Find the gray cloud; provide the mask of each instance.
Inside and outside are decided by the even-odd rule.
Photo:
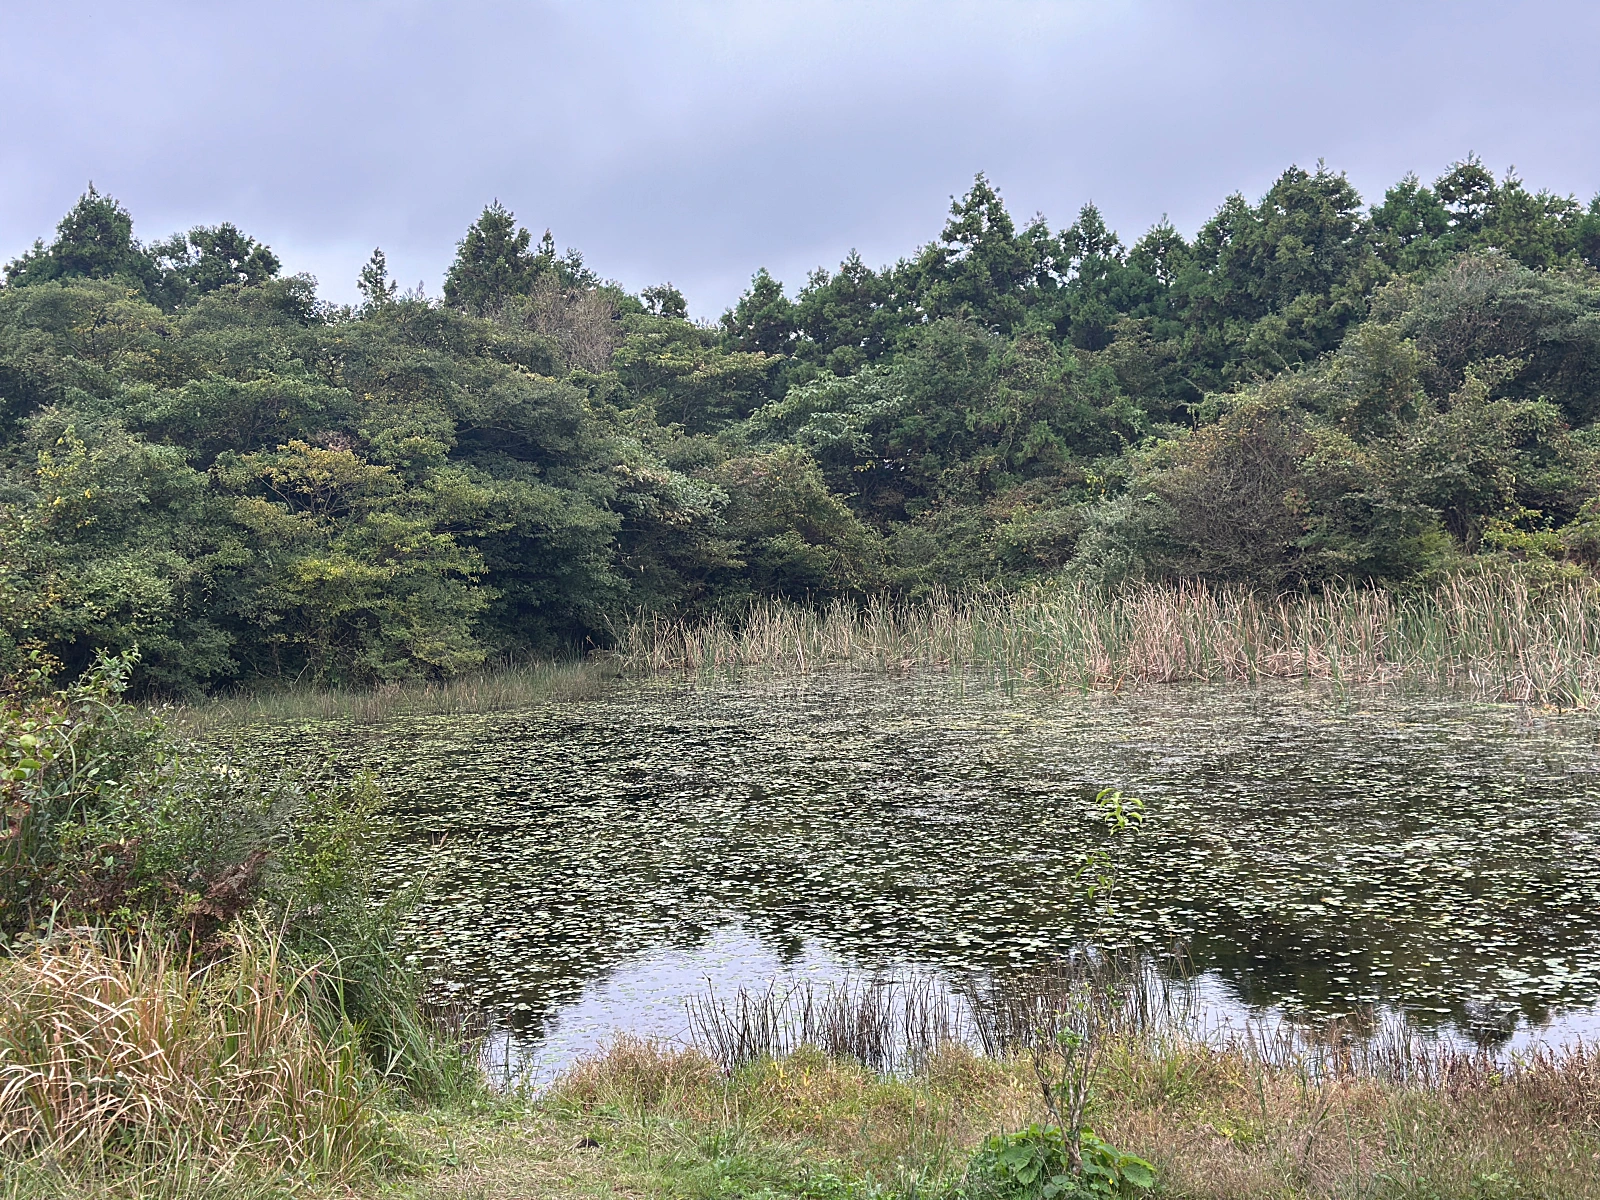
[[[1020,218],[1039,210],[1060,226],[1091,198],[1128,238],[1167,214],[1190,231],[1233,189],[1258,195],[1286,165],[1327,159],[1372,199],[1408,169],[1429,178],[1472,149],[1498,170],[1515,164],[1531,184],[1589,197],[1600,185],[1599,7],[1588,3],[1073,3],[1066,0],[683,3],[296,3],[9,4],[0,17],[10,79],[0,143],[0,254],[9,259],[50,229],[90,178],[130,206],[142,237],[229,219],[273,244],[291,269],[316,273],[328,298],[351,299],[359,265],[381,243],[401,280],[437,287],[460,233],[492,196],[632,288],[670,278],[687,292],[695,315],[715,316],[763,263],[794,288],[809,269],[858,248],[871,263],[895,260],[938,233],[949,198],[985,170]]]

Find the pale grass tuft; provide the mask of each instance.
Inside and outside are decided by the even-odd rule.
[[[564,1074],[552,1094],[569,1103],[590,1108],[607,1103],[636,1107],[660,1105],[667,1096],[703,1088],[719,1071],[716,1063],[700,1051],[629,1035],[621,1035],[612,1040],[600,1054],[579,1061]]]
[[[287,970],[275,940],[235,934],[227,957],[199,968],[149,940],[118,944],[86,933],[54,938],[30,952],[0,961],[0,1154],[4,1159],[80,1163],[93,1170],[109,1156],[134,1164],[182,1160],[224,1172],[261,1169],[339,1178],[388,1155],[384,1123],[373,1107],[378,1092],[351,1030],[330,1039],[319,1031],[307,1007],[310,979]]]
[[[419,680],[391,683],[372,688],[296,688],[282,691],[242,692],[172,709],[173,722],[191,731],[255,723],[295,723],[343,720],[365,725],[406,717],[466,715],[511,710],[547,702],[565,702],[588,699],[598,696],[615,669],[597,659],[508,665],[446,680]]]

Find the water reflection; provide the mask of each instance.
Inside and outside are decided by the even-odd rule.
[[[757,994],[770,988],[780,996],[809,984],[816,990],[861,980],[859,968],[819,946],[807,945],[797,954],[783,953],[744,928],[730,927],[716,931],[697,947],[659,950],[619,964],[588,984],[578,998],[528,1022],[496,1021],[484,1055],[493,1078],[537,1085],[553,1080],[570,1063],[599,1051],[620,1033],[686,1046],[697,1044],[688,1008],[712,995],[728,1000],[742,988]],[[1307,1027],[1304,1015],[1275,1006],[1251,1006],[1217,972],[1204,972],[1178,983],[1177,1020],[1191,1036],[1220,1046],[1247,1036],[1257,1044],[1304,1043],[1322,1033],[1320,1026]],[[1571,1009],[1547,1020],[1434,1025],[1430,1037],[1446,1044],[1486,1050],[1503,1060],[1535,1049],[1600,1043],[1600,1008]],[[972,1021],[971,997],[986,990],[983,982],[923,965],[900,966],[901,979],[930,979],[957,1001],[958,1024]],[[1382,1007],[1360,1013],[1353,1030],[1416,1027],[1404,1010]],[[982,1040],[973,1028],[966,1040]]]
[[[1385,1005],[1452,1029],[1525,1030],[1594,1003],[1600,991],[1600,762],[1594,719],[1475,702],[1367,694],[1349,700],[1296,688],[1170,687],[1121,696],[1013,692],[937,676],[833,676],[791,683],[625,684],[597,700],[487,717],[414,721],[382,730],[321,731],[381,774],[397,798],[395,875],[431,879],[417,930],[438,980],[497,1009],[527,1037],[624,1023],[629,972],[701,971],[709,954],[736,975],[910,965],[953,971],[1005,971],[1049,960],[1088,934],[1156,950],[1183,941],[1196,968],[1229,1004],[1311,1017]],[[1079,903],[1069,877],[1098,834],[1089,800],[1109,784],[1144,797],[1150,818],[1127,854],[1110,927]]]

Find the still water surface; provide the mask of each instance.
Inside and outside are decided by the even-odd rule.
[[[501,1013],[523,1047],[561,1058],[623,1027],[666,1034],[682,1030],[684,997],[705,987],[910,967],[960,976],[1028,969],[1091,935],[1163,952],[1179,941],[1216,1005],[1314,1018],[1370,1005],[1405,1009],[1412,1021],[1493,1039],[1527,1035],[1555,1017],[1557,1031],[1592,1030],[1600,973],[1600,721],[1472,701],[1281,687],[1171,686],[1121,695],[1018,691],[928,674],[686,683],[658,680],[619,684],[600,698],[487,716],[417,719],[378,728],[327,731],[350,763],[375,768],[394,798],[393,874],[429,879],[416,930],[429,969],[440,983]],[[1091,800],[1106,785],[1144,798],[1149,815],[1141,834],[1119,846],[1120,878],[1111,921],[1085,908],[1070,880],[1085,850],[1103,840]]]

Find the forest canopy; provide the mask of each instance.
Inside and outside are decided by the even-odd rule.
[[[375,250],[354,307],[330,304],[259,241],[228,222],[144,243],[122,205],[90,187],[54,232],[7,266],[0,292],[0,671],[37,652],[80,671],[98,650],[139,650],[143,687],[172,695],[271,680],[348,684],[460,673],[497,659],[604,644],[615,621],[641,610],[681,615],[736,610],[757,596],[826,599],[1019,584],[1063,574],[1097,582],[1188,579],[1280,590],[1358,584],[1419,588],[1459,570],[1584,571],[1600,559],[1600,208],[1494,175],[1470,156],[1429,185],[1409,175],[1369,206],[1341,173],[1289,168],[1258,201],[1232,195],[1190,239],[1166,222],[1125,243],[1091,203],[1066,228],[1017,223],[981,174],[931,243],[878,270],[854,254],[791,291],[763,269],[720,321],[696,323],[670,283],[630,294],[493,202],[464,233],[438,299],[397,289]]]

